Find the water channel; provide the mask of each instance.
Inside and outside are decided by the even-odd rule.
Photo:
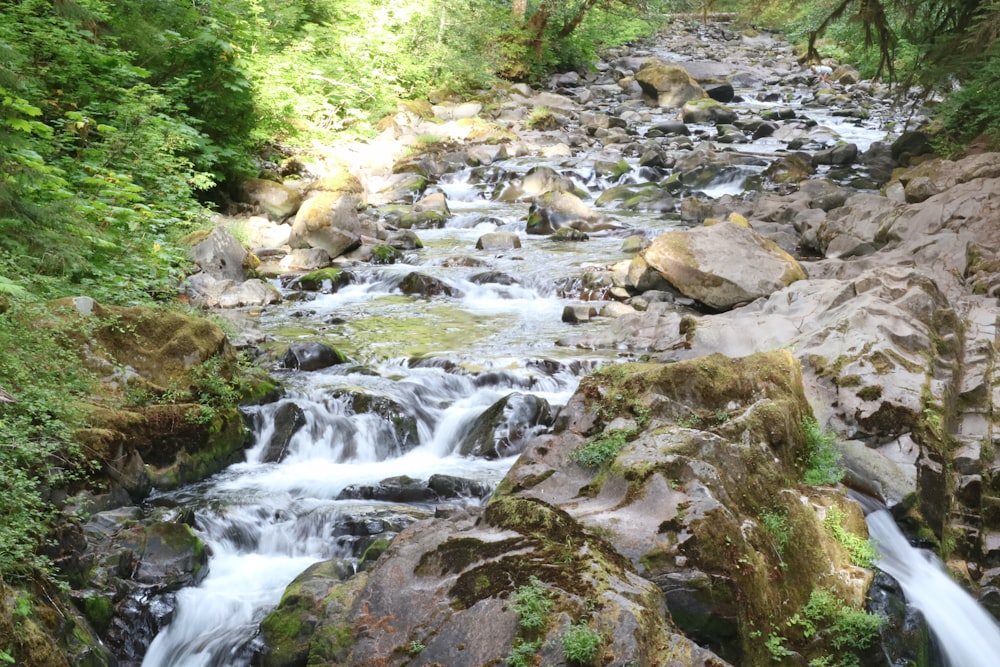
[[[171,622],[150,644],[142,667],[240,667],[249,665],[259,622],[278,602],[287,584],[310,564],[329,558],[357,559],[359,547],[435,510],[434,503],[418,502],[402,508],[392,503],[344,497],[344,490],[401,475],[423,480],[440,473],[493,486],[501,479],[515,458],[486,459],[462,456],[457,449],[478,415],[512,392],[535,396],[555,407],[565,403],[586,371],[619,358],[614,351],[588,351],[558,344],[576,326],[607,327],[608,319],[575,326],[561,321],[564,306],[579,301],[579,280],[589,267],[603,267],[628,257],[621,249],[623,233],[593,234],[587,242],[562,244],[524,234],[528,203],[500,203],[492,199],[493,187],[476,181],[471,168],[450,174],[435,187],[447,195],[453,216],[444,228],[417,232],[425,247],[396,264],[351,266],[356,281],[343,289],[308,300],[289,298],[259,315],[259,329],[279,345],[319,339],[344,352],[352,362],[313,372],[276,370],[287,391],[279,402],[246,409],[256,439],[243,461],[205,482],[152,498],[151,503],[194,510],[196,531],[212,550],[208,576],[201,584],[178,592]],[[548,164],[596,194],[612,184],[592,177],[593,155],[583,153],[563,162],[524,157],[495,164],[491,168],[506,174],[522,174],[535,165]],[[289,443],[287,456],[279,463],[263,462],[277,411],[290,402],[301,410],[305,422]],[[860,151],[886,135],[877,122],[834,117],[821,109],[803,109],[799,112],[858,143]],[[397,287],[407,272],[420,270],[444,281],[462,296],[415,297],[403,295]],[[649,237],[680,224],[673,215],[611,211],[622,224]],[[360,394],[382,398],[416,425],[404,438],[388,416],[353,410],[350,397]],[[519,233],[523,247],[497,254],[474,250],[478,237],[494,229]],[[711,197],[741,192],[743,179],[729,176],[704,188]],[[774,141],[736,147],[753,155],[775,153]],[[768,104],[757,101],[760,91],[745,91],[746,109],[756,112]],[[646,126],[675,116],[653,113]],[[487,271],[510,279],[481,280]],[[641,180],[638,167],[622,179]],[[477,496],[447,502],[482,502]],[[276,280],[287,298],[296,295]]]

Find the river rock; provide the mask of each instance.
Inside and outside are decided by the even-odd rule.
[[[534,235],[551,235],[561,228],[567,226],[583,232],[590,232],[611,229],[618,227],[610,218],[593,210],[575,195],[567,192],[550,192],[533,199],[528,215],[526,233]]]
[[[308,291],[317,291],[325,293],[333,293],[354,281],[355,277],[352,272],[337,268],[322,268],[300,276],[291,281],[288,287],[292,289],[300,289]]]
[[[521,247],[521,242],[517,232],[490,232],[480,236],[476,243],[476,249],[482,250],[497,251],[516,249]]]
[[[540,165],[530,169],[523,177],[512,180],[504,188],[497,197],[497,201],[506,202],[513,202],[526,198],[530,198],[552,192],[567,192],[577,194],[581,194],[573,180],[560,174],[551,167],[544,165]]]
[[[407,274],[399,284],[399,289],[403,294],[427,297],[438,296],[446,296],[460,298],[465,293],[440,279],[421,272],[415,271]]]
[[[716,100],[709,98],[704,98],[685,102],[681,110],[682,119],[684,123],[693,124],[731,124],[738,118],[736,113]]]
[[[282,364],[284,368],[306,371],[320,370],[335,365],[346,363],[347,359],[342,353],[333,348],[322,343],[313,342],[309,343],[296,343],[289,346],[282,358]]]
[[[685,231],[668,231],[654,238],[650,247],[641,253],[644,260],[682,293],[701,302],[714,309],[725,310],[770,294],[798,280],[804,279],[805,275],[798,263],[776,245],[747,228],[729,223]]]
[[[497,401],[472,423],[458,450],[464,456],[474,456],[489,459],[502,458],[519,454],[531,437],[551,425],[553,417],[551,406],[545,399],[528,394],[523,394],[515,392]]]
[[[275,412],[273,417],[274,427],[272,435],[260,460],[265,463],[280,463],[287,455],[290,442],[296,433],[308,423],[304,411],[295,402],[285,402]]]
[[[360,245],[360,223],[357,213],[358,200],[352,195],[338,192],[322,192],[306,200],[300,208],[293,223],[289,243],[292,248],[322,248],[332,259]]]
[[[642,87],[642,91],[662,107],[678,108],[691,100],[705,98],[706,94],[700,85],[682,67],[672,66],[655,59],[648,59],[642,63],[641,68],[635,73],[635,80]]]
[[[298,190],[274,181],[255,178],[245,178],[240,181],[237,188],[238,200],[258,207],[270,219],[274,221],[282,221],[294,214],[302,203],[302,195]]]
[[[368,415],[379,420],[378,431],[373,438],[376,442],[376,453],[379,460],[407,452],[420,444],[418,419],[399,402],[386,396],[360,391],[336,390],[331,396],[345,402],[351,413],[359,415]]]
[[[218,225],[213,228],[206,238],[192,247],[191,252],[192,259],[204,273],[218,280],[230,280],[238,283],[246,277],[248,252],[226,227]]]

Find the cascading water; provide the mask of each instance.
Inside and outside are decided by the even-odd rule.
[[[871,537],[875,541],[881,556],[876,565],[899,583],[908,602],[921,612],[934,636],[941,651],[951,667],[995,667],[1000,664],[1000,626],[977,602],[952,580],[933,557],[912,547],[899,530],[888,510],[879,510],[868,515],[867,520]]]
[[[474,252],[478,236],[494,230],[524,232],[528,203],[494,201],[498,175],[523,173],[539,164],[570,174],[579,187],[605,188],[609,183],[592,181],[594,156],[579,156],[574,166],[532,158],[450,173],[438,186],[447,193],[453,216],[446,228],[418,232],[425,248],[395,266],[351,266],[354,282],[330,294],[317,294],[267,309],[260,318],[262,333],[283,344],[324,339],[345,352],[353,363],[313,372],[279,371],[287,391],[279,402],[247,410],[257,438],[246,459],[208,481],[151,499],[156,505],[194,510],[194,529],[212,551],[208,574],[200,585],[177,592],[173,615],[147,651],[142,667],[244,667],[251,662],[258,626],[296,576],[315,562],[334,559],[346,568],[355,567],[364,548],[433,512],[436,500],[392,501],[369,499],[359,490],[397,476],[425,480],[442,473],[488,488],[500,480],[515,459],[504,451],[497,459],[461,455],[460,447],[481,415],[509,395],[519,392],[559,407],[571,396],[582,372],[617,355],[616,351],[586,351],[557,345],[570,328],[560,317],[568,301],[559,294],[571,293],[588,267],[604,267],[623,258],[620,235],[596,233],[584,244],[556,244],[529,236],[518,250],[498,252]],[[397,286],[412,271],[427,272],[455,289],[452,297],[414,297],[401,294]],[[675,216],[616,210],[615,217],[651,236],[678,224]],[[751,169],[730,172],[708,186],[714,196],[737,192]],[[297,414],[298,428],[275,452],[277,412],[284,409]],[[392,408],[386,411],[354,409],[351,396],[376,397]],[[480,502],[474,494],[444,502]],[[633,172],[620,176],[624,181],[639,177]]]

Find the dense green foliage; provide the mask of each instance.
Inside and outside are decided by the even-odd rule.
[[[8,580],[30,575],[47,566],[35,548],[45,537],[54,508],[48,501],[48,491],[68,483],[88,469],[88,462],[72,439],[72,431],[81,419],[74,402],[89,391],[91,379],[67,350],[65,342],[66,331],[56,322],[47,321],[48,315],[44,309],[20,299],[12,299],[0,316],[0,384],[17,402],[0,403],[0,479],[4,479],[4,491],[0,496],[0,573]]]

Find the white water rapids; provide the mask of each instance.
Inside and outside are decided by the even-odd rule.
[[[888,510],[878,510],[867,517],[870,534],[882,556],[876,565],[898,582],[908,602],[923,615],[950,667],[997,667],[1000,663],[1000,626],[976,601],[948,576],[939,561],[912,547],[899,530]]]
[[[197,586],[178,591],[171,621],[149,645],[142,667],[247,667],[261,620],[277,605],[286,586],[307,567],[322,560],[341,558],[352,563],[352,541],[371,524],[368,536],[399,531],[398,516],[430,516],[433,506],[402,507],[385,502],[337,499],[345,488],[403,475],[422,480],[439,473],[495,485],[515,459],[488,460],[458,455],[456,448],[479,414],[512,392],[535,395],[558,407],[567,401],[583,372],[618,355],[616,351],[588,351],[556,345],[573,327],[561,321],[562,308],[570,302],[559,291],[583,276],[589,267],[604,267],[628,257],[621,250],[621,236],[594,234],[586,243],[560,244],[523,234],[528,203],[505,204],[492,200],[493,185],[473,180],[467,170],[448,175],[436,187],[447,194],[453,216],[445,229],[417,231],[425,247],[397,265],[349,267],[357,281],[332,294],[320,294],[307,301],[288,300],[265,311],[258,322],[263,333],[282,344],[322,340],[346,353],[353,363],[314,372],[281,372],[287,392],[281,401],[249,410],[257,438],[245,461],[204,482],[153,499],[167,506],[193,509],[195,529],[211,551],[207,577]],[[387,420],[371,413],[354,414],[339,396],[345,391],[389,398],[416,422],[417,442],[400,443]],[[303,412],[305,424],[290,441],[287,456],[279,463],[262,462],[278,408],[291,401]],[[527,157],[495,166],[508,173],[524,173],[534,165],[548,164],[598,192],[611,184],[588,181],[595,156],[579,155],[571,165]],[[404,274],[419,269],[462,291],[457,298],[404,296],[397,288]],[[676,216],[615,210],[612,217],[650,237],[679,224]],[[475,252],[478,236],[494,230],[518,232],[524,247],[511,252]],[[751,169],[734,172],[703,189],[711,197],[739,194]],[[478,283],[473,276],[488,269],[515,277],[515,284]],[[884,134],[873,127],[850,125],[862,149]],[[1000,664],[959,660],[952,667]],[[586,324],[587,328],[607,326],[606,319]],[[455,259],[482,259],[482,266]],[[842,120],[830,118],[829,124],[840,129]]]

